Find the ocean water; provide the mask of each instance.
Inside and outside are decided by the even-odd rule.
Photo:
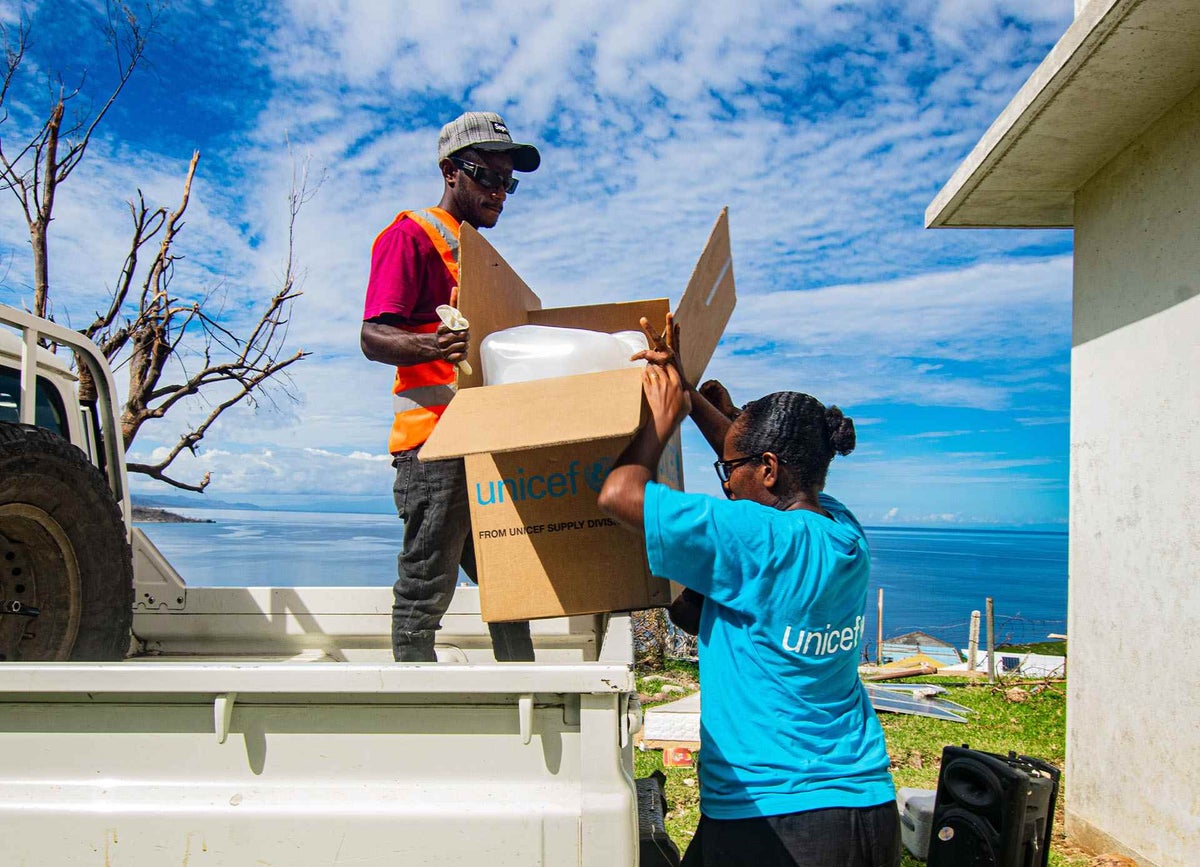
[[[305,586],[328,585],[351,586],[390,586],[396,579],[396,558],[402,542],[402,523],[395,515],[309,512],[172,508],[173,512],[186,517],[209,520],[214,523],[142,523],[138,524],[188,583],[194,586]]]
[[[872,556],[872,576],[866,609],[868,640],[875,640],[878,589],[884,589],[883,637],[887,638],[919,629],[965,648],[972,609],[984,613],[986,597],[994,598],[997,643],[1043,640],[1048,633],[1066,633],[1067,541],[1066,533],[975,530],[888,528],[866,528]],[[139,526],[192,586],[392,585],[402,536],[402,523],[392,515],[238,510],[178,509],[178,513],[215,522],[182,524],[148,523]]]
[[[1049,633],[1066,634],[1067,586],[1067,533],[1054,532],[935,529],[866,528],[872,556],[872,578],[868,601],[869,628],[875,629],[878,589],[884,589],[884,639],[919,629],[964,649],[967,645],[971,612],[977,610],[986,617],[986,598],[993,598],[996,643],[1017,643],[1045,640]],[[985,641],[984,627],[981,623],[980,641]]]

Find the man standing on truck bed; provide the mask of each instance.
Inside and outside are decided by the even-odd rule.
[[[389,443],[396,475],[393,491],[397,510],[404,523],[404,539],[394,591],[392,638],[394,658],[402,662],[436,661],[433,639],[453,595],[460,565],[474,581],[476,577],[463,461],[459,459],[421,463],[416,456],[454,394],[457,363],[468,357],[469,331],[453,331],[440,322],[436,307],[457,302],[459,229],[464,222],[479,230],[497,223],[508,194],[517,188],[512,171],[531,172],[538,168],[541,156],[533,145],[515,143],[499,114],[469,111],[442,127],[438,144],[438,163],[445,186],[438,207],[403,212],[374,240],[360,348],[368,359],[396,366],[392,391],[395,413]],[[500,661],[532,661],[534,657],[528,622],[489,624],[495,657]]]

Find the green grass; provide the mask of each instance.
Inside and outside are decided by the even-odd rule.
[[[669,809],[665,823],[668,832],[679,848],[681,856],[691,839],[699,819],[699,783],[695,769],[663,768],[661,751],[634,749],[635,777],[642,778],[660,769],[666,776],[665,792]],[[682,687],[687,695],[698,689],[698,668],[697,664],[667,659],[663,672],[648,672],[637,676],[637,687],[640,694],[650,699],[644,701],[644,708],[679,699],[683,694],[664,694],[662,688],[664,684]]]
[[[892,761],[892,772],[897,787],[936,788],[943,746],[968,744],[975,749],[1004,754],[1011,750],[1044,760],[1062,769],[1065,759],[1066,684],[1058,683],[1020,686],[1025,693],[1023,701],[1013,701],[1006,693],[1008,687],[933,678],[925,679],[949,688],[946,697],[975,711],[965,724],[891,713],[879,713]],[[666,793],[669,809],[665,826],[683,853],[699,820],[699,783],[694,769],[663,768],[660,750],[635,751],[635,772],[639,778],[660,769],[666,774]],[[697,683],[696,666],[674,662],[662,674],[652,673],[638,678],[639,692],[650,698],[647,707],[678,698],[679,694],[664,695],[659,689],[665,681],[690,689]],[[1049,863],[1053,867],[1084,867],[1091,859],[1063,838],[1061,820],[1064,791],[1059,792],[1055,832]],[[904,853],[903,867],[914,867],[923,863]]]

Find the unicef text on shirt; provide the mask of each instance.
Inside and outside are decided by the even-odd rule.
[[[475,501],[481,507],[506,502],[517,502],[579,495],[580,491],[579,480],[593,494],[598,494],[613,463],[612,457],[603,457],[585,465],[577,460],[570,461],[565,472],[536,473],[526,476],[524,468],[518,468],[515,477],[475,483]]]
[[[799,629],[794,645],[789,643],[794,626],[787,626],[782,638],[782,646],[785,651],[815,656],[854,651],[860,644],[864,628],[864,617],[857,616],[852,626],[832,628],[832,624],[827,623],[824,629]]]

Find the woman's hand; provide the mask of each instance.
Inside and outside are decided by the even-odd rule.
[[[720,381],[713,379],[702,383],[699,387],[698,392],[723,415],[732,421],[736,419],[741,413],[741,409],[734,404],[727,390]]]
[[[599,492],[598,504],[601,511],[636,532],[644,533],[643,513],[646,486],[653,479],[665,445],[691,409],[690,395],[674,362],[677,332],[668,313],[668,334],[674,334],[670,343],[651,334],[644,319],[643,324],[657,349],[640,352],[633,359],[645,358],[649,362],[642,372],[643,391],[651,411],[653,424],[644,426],[620,455]]]
[[[643,390],[651,410],[655,426],[660,442],[665,443],[691,411],[691,399],[674,364],[660,364],[652,362],[647,364],[643,371]]]
[[[654,332],[647,317],[641,317],[640,325],[648,340],[649,348],[638,352],[631,357],[631,361],[646,360],[649,364],[663,366],[672,365],[677,372],[681,383],[686,392],[692,387],[685,379],[681,365],[680,352],[680,326],[674,322],[674,315],[669,311],[666,315],[666,326],[661,334]]]

